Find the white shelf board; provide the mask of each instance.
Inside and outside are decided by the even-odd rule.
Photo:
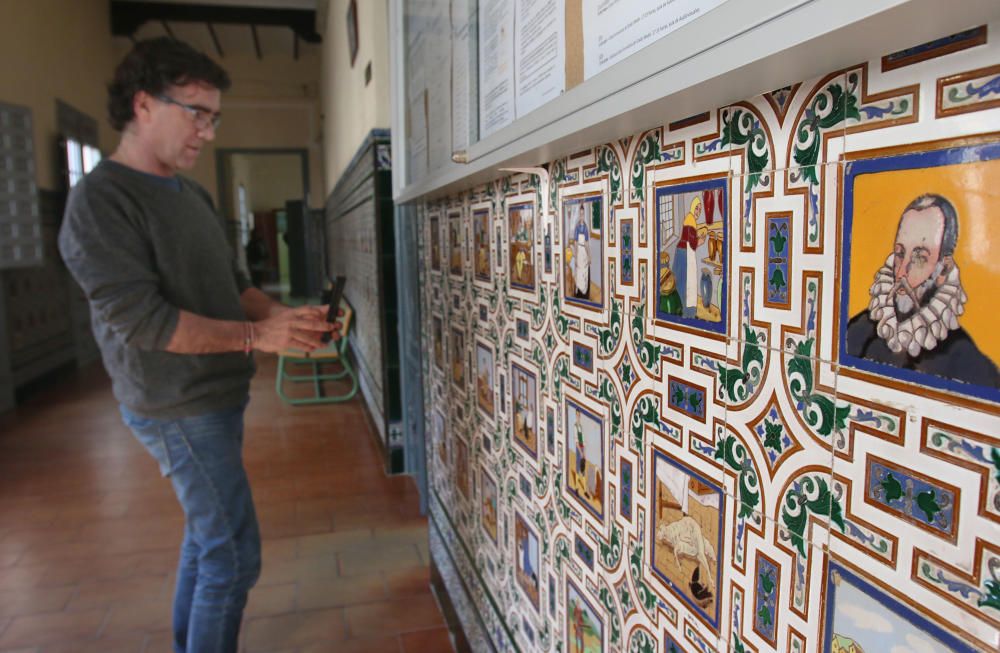
[[[989,22],[1000,17],[1000,1],[985,0],[731,0],[705,16],[640,51],[469,148],[467,164],[451,162],[404,186],[405,162],[401,139],[394,138],[394,201],[402,203],[455,193],[498,177],[497,168],[540,165],[570,153],[849,66]],[[401,107],[393,106],[393,134],[403,134]],[[402,47],[392,54],[396,63]]]

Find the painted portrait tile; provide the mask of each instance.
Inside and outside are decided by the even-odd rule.
[[[430,218],[431,267],[435,271],[441,271],[441,251],[440,222],[438,216],[434,216]]]
[[[444,353],[443,332],[442,321],[440,317],[434,316],[432,319],[432,327],[433,331],[432,335],[433,343],[433,358],[435,366],[440,370],[444,370]]]
[[[655,195],[657,258],[657,301],[655,314],[658,319],[689,324],[721,333],[725,333],[726,287],[726,226],[728,217],[727,178],[719,178],[657,187]]]
[[[592,194],[565,198],[562,203],[563,219],[563,231],[565,237],[563,293],[566,301],[592,307],[602,307],[604,294],[603,271],[604,254],[603,235],[604,216],[603,212],[604,202],[601,194]]]
[[[565,459],[567,491],[598,519],[603,521],[605,500],[603,424],[600,418],[571,400],[566,399],[566,425],[567,431]]]
[[[481,478],[481,508],[482,526],[484,530],[494,543],[497,543],[498,533],[498,497],[497,484],[489,474],[484,470],[480,470]]]
[[[854,653],[858,651],[883,651],[887,653],[910,652],[925,652],[972,653],[976,650],[933,622],[929,618],[914,611],[839,563],[832,561],[828,574],[823,652],[832,653]]]
[[[537,382],[535,374],[513,362],[511,372],[511,385],[514,433],[514,440],[521,446],[535,459],[538,455],[538,438],[537,389]]]
[[[452,382],[460,389],[464,389],[465,379],[465,354],[464,335],[460,330],[453,328],[451,334],[451,352],[450,361]]]
[[[492,278],[491,271],[490,240],[490,214],[487,209],[473,211],[474,249],[474,272],[476,280],[490,282]]]
[[[464,440],[460,438],[456,438],[455,443],[455,463],[456,485],[462,496],[468,499],[470,496],[470,488],[469,479],[470,475],[469,462],[469,453],[468,446]]]
[[[520,514],[515,513],[515,556],[516,580],[537,611],[539,607],[540,597],[539,538]]]
[[[848,163],[845,168],[844,235],[842,256],[841,363],[891,377],[1000,401],[1000,331],[996,327],[994,296],[1000,283],[1000,193],[1000,141],[885,156],[873,156]]]
[[[480,409],[490,417],[494,417],[494,357],[492,349],[477,340],[476,347],[477,370],[476,375],[477,403]]]
[[[534,233],[534,204],[529,202],[510,205],[508,209],[509,257],[510,281],[512,287],[523,290],[534,291],[536,285],[535,274],[535,265],[533,253]]]
[[[654,473],[652,566],[655,573],[699,615],[714,628],[718,628],[720,603],[718,598],[721,582],[721,570],[719,559],[722,546],[722,525],[725,494],[722,489],[690,468],[656,449],[654,456]]]
[[[462,238],[461,233],[461,228],[462,222],[460,213],[449,214],[448,221],[449,243],[449,273],[456,276],[462,276],[463,272]]]
[[[599,614],[573,582],[567,579],[566,641],[568,653],[603,653],[604,627]]]
[[[433,431],[432,432],[435,442],[435,446],[439,461],[443,465],[448,465],[447,427],[444,415],[438,411],[435,411],[432,416]]]

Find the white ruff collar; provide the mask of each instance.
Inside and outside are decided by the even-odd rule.
[[[957,317],[963,314],[967,296],[961,285],[957,266],[952,267],[943,284],[937,287],[931,300],[903,322],[898,321],[895,308],[895,298],[889,294],[895,282],[892,265],[894,256],[890,254],[884,266],[880,268],[870,289],[871,299],[869,309],[871,318],[877,322],[876,333],[884,340],[893,352],[898,353],[905,350],[911,357],[916,357],[924,350],[932,350],[954,330],[959,327]]]

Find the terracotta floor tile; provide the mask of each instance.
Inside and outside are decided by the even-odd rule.
[[[368,639],[350,639],[338,642],[317,643],[300,649],[298,653],[399,653],[401,649],[398,637],[379,637]]]
[[[299,558],[272,562],[265,559],[262,566],[262,573],[257,585],[262,586],[281,584],[307,579],[333,578],[339,576],[339,568],[336,556],[325,556],[310,558]]]
[[[70,587],[52,589],[36,588],[17,590],[6,590],[0,591],[0,616],[7,617],[60,611],[67,605],[75,590]]]
[[[444,622],[436,601],[432,596],[426,595],[362,605],[345,608],[344,614],[351,637],[362,637],[380,634],[396,634],[442,626]]]
[[[126,652],[163,653],[169,652],[173,583],[184,519],[169,481],[161,477],[154,461],[122,423],[106,374],[97,365],[66,376],[61,382],[0,417],[0,653]],[[334,406],[292,407],[279,400],[273,390],[275,358],[261,355],[246,417],[244,457],[256,501],[263,537],[263,574],[248,603],[243,640],[251,651],[295,653],[384,651],[403,653],[398,632],[439,628],[440,615],[430,613],[426,560],[421,557],[427,538],[426,519],[418,515],[419,498],[412,478],[387,476],[360,400]],[[349,632],[343,611],[351,610],[355,628]],[[387,620],[391,630],[373,629],[377,619]]]
[[[299,584],[298,593],[298,607],[303,610],[345,606],[380,601],[388,598],[385,591],[385,584],[381,576],[377,574],[335,578],[302,580]]]
[[[163,631],[155,633],[148,633],[145,637],[145,645],[142,653],[172,653],[173,649],[173,640],[172,633],[168,631]]]
[[[87,581],[79,585],[76,594],[67,606],[67,610],[79,610],[88,608],[105,607],[116,604],[147,601],[151,599],[168,598],[172,593],[172,583],[168,585],[168,575],[159,575],[109,580]]]
[[[248,618],[277,615],[294,612],[296,608],[297,585],[293,583],[256,587],[250,592],[247,606],[243,617]]]
[[[400,636],[404,653],[454,653],[454,647],[448,629],[443,627],[428,630],[405,633]]]
[[[430,571],[429,566],[418,566],[384,571],[383,575],[388,596],[393,597],[399,597],[417,594],[430,594]]]
[[[423,565],[415,545],[406,544],[345,551],[338,554],[341,575],[349,575],[375,573],[382,571]]]
[[[386,525],[375,526],[373,537],[379,543],[404,543],[423,544],[428,542],[428,524],[426,518],[419,518]]]
[[[69,613],[55,613],[15,617],[0,636],[0,646],[9,648],[41,645],[49,643],[83,640],[96,636],[105,619],[107,611],[101,609]]]
[[[297,538],[298,545],[297,549],[299,557],[307,558],[323,555],[331,555],[339,552],[369,548],[378,544],[373,538],[371,530],[366,529],[340,531],[304,536]]]
[[[342,609],[331,609],[296,613],[294,614],[252,619],[248,621],[243,645],[248,653],[268,652],[283,648],[293,648],[321,642],[339,641],[345,637],[345,630]]]
[[[262,554],[263,560],[270,561],[275,561],[293,559],[298,557],[298,538],[290,537],[286,538],[271,538],[262,540]]]
[[[146,645],[146,636],[142,633],[134,633],[126,636],[104,637],[95,639],[64,642],[46,645],[42,648],[40,653],[142,653]],[[170,648],[147,649],[153,651],[169,652]]]
[[[134,631],[153,632],[171,629],[172,620],[172,594],[170,598],[162,598],[150,601],[134,602],[113,606],[110,610],[110,616],[104,632],[106,634],[120,634]]]

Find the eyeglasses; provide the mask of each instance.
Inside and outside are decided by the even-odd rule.
[[[210,127],[214,130],[218,130],[221,123],[222,114],[213,112],[209,109],[204,107],[183,103],[163,94],[155,95],[155,98],[165,103],[175,105],[183,109],[192,117],[194,124],[200,131]]]

